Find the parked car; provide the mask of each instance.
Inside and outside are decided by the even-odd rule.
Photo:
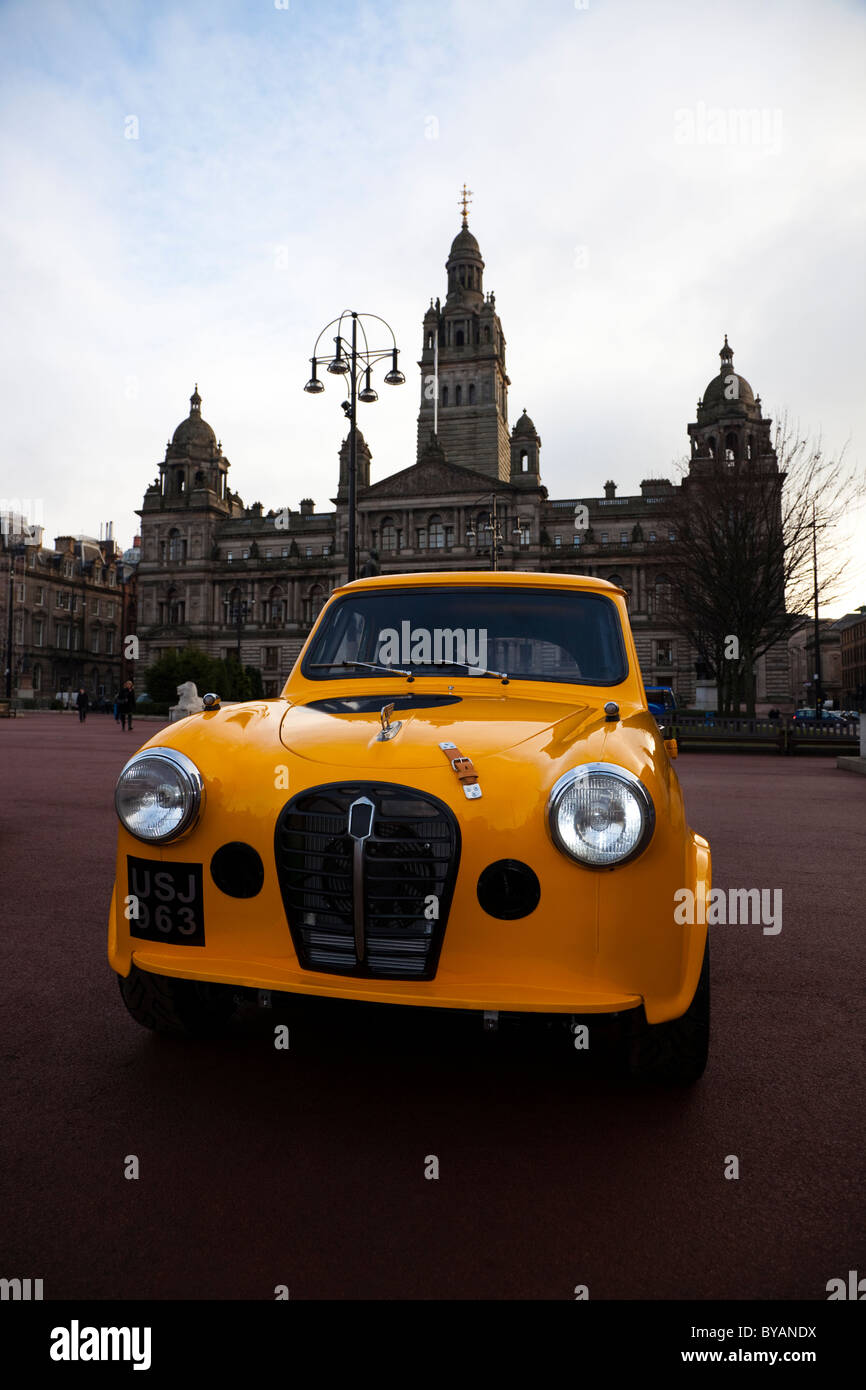
[[[672,687],[662,686],[646,686],[645,691],[650,713],[660,722],[664,721],[678,706]]]
[[[817,717],[815,707],[805,707],[796,710],[792,716],[793,720],[799,723],[809,723],[816,724],[823,721],[833,721],[840,722],[842,717],[838,711],[822,709],[820,719]]]
[[[279,698],[223,706],[216,693],[205,695],[205,711],[157,731],[123,768],[114,794],[119,826],[115,888],[110,911],[109,956],[130,1014],[147,1029],[195,1034],[225,1027],[247,989],[474,1012],[490,1026],[502,1015],[544,1015],[567,1033],[608,1022],[631,1074],[677,1081],[696,1080],[706,1064],[709,1026],[709,949],[706,926],[677,923],[674,895],[684,888],[704,902],[711,883],[710,845],[688,827],[680,785],[664,739],[646,704],[623,592],[602,579],[550,574],[472,572],[378,576],[336,589],[319,617]]]

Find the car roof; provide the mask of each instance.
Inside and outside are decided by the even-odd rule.
[[[488,587],[513,587],[562,588],[609,593],[625,593],[621,587],[599,577],[532,571],[474,571],[460,571],[414,572],[374,576],[356,580],[342,585],[332,592],[336,594],[372,589],[414,587],[422,586],[477,585]]]

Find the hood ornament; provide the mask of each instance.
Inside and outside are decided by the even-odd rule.
[[[395,709],[393,702],[384,706],[380,713],[381,730],[376,736],[376,741],[388,741],[395,737],[402,727],[402,721],[398,721],[393,724],[390,721]]]

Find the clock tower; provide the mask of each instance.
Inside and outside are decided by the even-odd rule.
[[[461,197],[462,227],[452,243],[446,264],[447,288],[445,303],[432,301],[424,317],[421,368],[421,403],[418,421],[418,460],[428,444],[434,428],[448,461],[505,482],[510,478],[511,464],[507,394],[510,383],[505,367],[505,340],[492,291],[486,294],[483,287],[484,263],[476,237],[468,230],[468,205],[471,193],[465,186]],[[433,410],[438,387],[438,409]]]

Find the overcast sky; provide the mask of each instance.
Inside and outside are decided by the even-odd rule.
[[[774,419],[785,409],[806,430],[863,464],[866,417],[863,383],[866,6],[834,0],[675,0],[398,0],[211,0],[182,4],[7,1],[0,12],[0,245],[6,330],[2,336],[4,460],[0,496],[36,499],[49,539],[114,521],[118,540],[129,545],[142,499],[197,380],[208,419],[231,461],[230,484],[248,502],[294,507],[307,494],[324,510],[335,491],[342,424],[339,383],[317,398],[302,393],[317,332],[344,307],[373,311],[394,325],[408,381],[360,416],[376,480],[414,462],[422,312],[445,288],[444,258],[460,224],[457,195],[464,179],[474,192],[470,216],[507,338],[511,425],[526,406],[542,437],[542,476],[552,496],[600,495],[608,477],[629,493],[646,477],[670,476],[727,331],[741,371]],[[839,541],[854,557],[834,614],[866,602],[866,538],[862,510]]]

